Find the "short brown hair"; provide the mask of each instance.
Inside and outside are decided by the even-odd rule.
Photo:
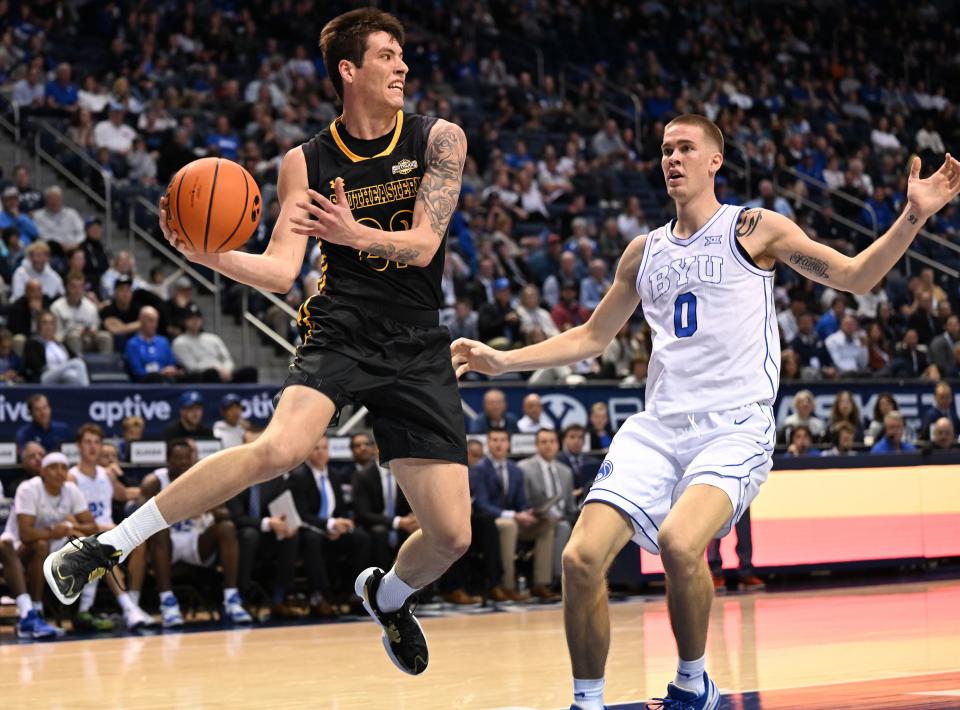
[[[367,7],[353,10],[345,13],[328,22],[321,31],[319,43],[327,73],[339,97],[343,100],[343,82],[338,68],[340,61],[346,59],[358,67],[362,66],[368,36],[375,32],[381,31],[390,35],[402,46],[405,40],[403,25],[392,15],[376,8]]]
[[[704,116],[697,114],[683,114],[671,120],[664,128],[665,131],[673,125],[690,125],[700,127],[707,139],[715,144],[721,154],[724,154],[724,138],[721,130],[716,124]]]
[[[86,280],[84,273],[79,271],[72,271],[67,274],[66,283],[79,282],[85,284]]]
[[[86,434],[92,434],[101,440],[102,443],[104,435],[103,429],[98,425],[94,423],[85,423],[77,429],[76,441],[79,445],[83,438]]]

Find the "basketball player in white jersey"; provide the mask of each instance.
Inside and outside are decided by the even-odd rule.
[[[770,468],[775,432],[772,409],[779,381],[779,346],[773,299],[773,267],[778,259],[818,283],[852,293],[866,293],[898,262],[926,220],[960,192],[960,164],[949,155],[937,173],[921,181],[919,158],[911,163],[906,208],[890,229],[861,254],[851,258],[812,240],[790,220],[772,211],[720,205],[714,194],[714,179],[724,160],[721,130],[703,116],[683,115],[670,122],[664,132],[661,163],[669,195],[676,204],[677,220],[632,241],[621,258],[614,283],[587,323],[541,343],[502,353],[475,341],[459,339],[450,346],[458,376],[470,370],[492,375],[564,365],[599,355],[641,302],[654,336],[646,393],[646,411],[632,416],[616,434],[563,555],[564,617],[574,679],[574,709],[599,710],[603,707],[603,679],[610,634],[605,575],[616,554],[631,538],[651,553],[661,554],[666,572],[668,609],[680,659],[677,675],[661,704],[663,708],[707,710],[720,706],[717,687],[704,670],[704,655],[713,587],[703,553],[710,540],[727,532],[755,497]]]
[[[76,483],[84,497],[96,523],[98,532],[103,532],[115,527],[112,512],[113,501],[135,500],[140,490],[125,487],[112,472],[98,464],[103,440],[103,431],[97,424],[83,424],[77,431],[77,442],[80,458],[79,463],[68,470],[68,480]],[[156,621],[139,606],[139,592],[124,591],[112,575],[107,575],[107,583],[123,612],[124,622],[128,629],[155,626]],[[83,625],[96,630],[111,630],[112,622],[97,619],[89,613],[94,603],[99,579],[95,580],[82,591],[77,621]],[[127,564],[130,575],[141,581],[144,573],[145,553],[143,548],[138,548],[128,557]],[[117,574],[122,576],[122,572],[117,569]]]

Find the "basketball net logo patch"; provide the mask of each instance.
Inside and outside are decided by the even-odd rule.
[[[418,162],[415,160],[403,159],[396,164],[392,166],[392,174],[397,175],[395,174],[405,175],[411,172],[418,167]]]
[[[601,465],[594,480],[596,482],[602,481],[612,475],[614,466],[612,462],[608,459],[605,459]]]

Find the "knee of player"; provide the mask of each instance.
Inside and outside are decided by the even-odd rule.
[[[429,533],[425,529],[424,534],[432,539],[433,543],[450,557],[456,559],[464,555],[470,547],[472,536],[469,520],[464,523],[454,524]]]
[[[658,534],[658,544],[660,548],[663,563],[668,573],[681,574],[691,573],[704,563],[704,550],[695,539],[680,528],[674,527],[663,527]]]
[[[259,462],[257,468],[258,480],[269,480],[298,466],[305,460],[309,452],[309,447],[305,449],[292,442],[284,442],[273,436],[263,435],[250,445]]]
[[[571,541],[563,550],[561,560],[564,577],[574,584],[585,581],[600,581],[605,571],[602,558],[597,554],[586,548]]]

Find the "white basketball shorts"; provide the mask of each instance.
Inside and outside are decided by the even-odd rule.
[[[660,418],[646,411],[632,415],[614,436],[608,453],[586,498],[585,503],[604,502],[622,511],[632,520],[635,531],[633,540],[650,553],[660,554],[657,540],[660,527],[672,507],[689,485],[706,484],[722,489],[728,495],[733,507],[733,515],[717,537],[725,536],[751,503],[771,469],[776,430],[772,407],[757,403],[730,410]]]
[[[172,553],[171,563],[183,562],[194,566],[210,567],[216,560],[216,553],[211,554],[206,560],[200,558],[199,544],[200,536],[214,521],[212,515],[205,513],[201,518],[184,521],[171,527],[170,534]]]

